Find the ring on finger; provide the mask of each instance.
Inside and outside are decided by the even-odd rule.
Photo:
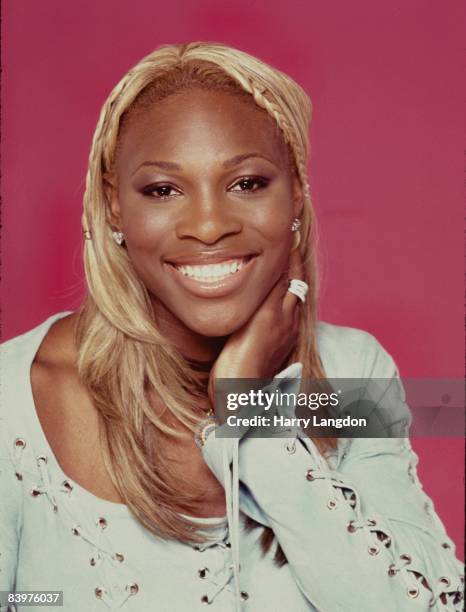
[[[291,279],[289,282],[289,286],[287,291],[295,295],[305,304],[307,294],[309,289],[309,287],[306,282],[299,279]]]

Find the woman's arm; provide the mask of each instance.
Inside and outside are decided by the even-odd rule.
[[[455,549],[429,499],[422,490],[416,474],[417,458],[406,438],[359,438],[351,440],[335,469],[331,469],[322,458],[313,442],[301,432],[294,446],[286,438],[242,438],[239,455],[239,475],[242,485],[241,510],[272,528],[287,558],[299,588],[318,611],[399,612],[415,610],[462,611],[462,565],[455,557]],[[372,378],[390,379],[389,387],[401,386],[396,367],[391,358],[377,342],[374,358],[370,360]],[[411,416],[401,387],[398,394],[400,402],[384,420],[389,424],[404,418],[409,423]],[[213,470],[218,472],[215,446],[231,442],[210,435],[203,454]]]

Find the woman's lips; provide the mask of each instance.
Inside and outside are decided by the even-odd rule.
[[[218,263],[198,265],[185,265],[173,264],[166,262],[165,264],[176,280],[186,289],[198,297],[221,297],[237,289],[247,278],[253,268],[257,256],[246,256],[248,257],[232,258]]]

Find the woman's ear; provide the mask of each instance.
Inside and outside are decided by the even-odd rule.
[[[110,224],[115,228],[121,228],[121,216],[118,195],[117,183],[115,174],[107,172],[103,176],[103,189],[106,202],[107,217]]]

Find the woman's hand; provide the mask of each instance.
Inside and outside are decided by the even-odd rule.
[[[289,267],[283,273],[259,308],[247,322],[244,326],[231,335],[224,346],[211,371],[209,381],[209,396],[212,406],[214,405],[214,383],[217,378],[271,378],[278,372],[280,367],[294,348],[297,342],[299,325],[299,298],[288,291],[289,280],[294,278],[303,280],[303,269],[301,257],[297,249],[290,254]]]

